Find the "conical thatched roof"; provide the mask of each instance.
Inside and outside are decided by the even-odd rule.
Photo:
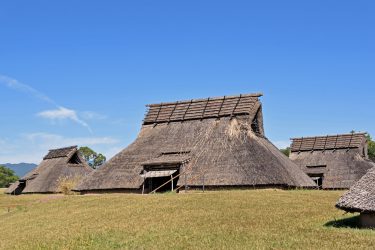
[[[9,187],[6,193],[10,194],[29,193],[53,193],[58,192],[58,182],[60,178],[67,177],[83,177],[93,171],[91,167],[90,168],[78,151],[77,146],[50,150],[48,154],[44,157],[42,162],[34,169],[21,178],[20,180]]]
[[[202,186],[203,180],[206,186],[217,187],[271,186],[294,187],[310,187],[315,186],[311,179],[286,157],[264,136],[263,127],[262,109],[258,94],[203,99],[150,105],[138,138],[129,146],[110,160],[98,170],[90,175],[76,188],[81,191],[94,191],[128,189],[138,190],[144,181],[141,175],[146,166],[162,165],[166,166],[178,163],[185,165],[180,171],[186,174],[186,178],[180,178],[177,183],[180,187],[186,183],[190,186]]]
[[[375,213],[375,166],[366,174],[355,184],[351,187],[349,191],[344,194],[339,200],[335,206],[339,208],[348,212],[354,212]]]
[[[311,176],[318,176],[319,174],[323,176],[322,187],[325,189],[348,189],[365,174],[370,169],[375,166],[373,162],[369,160],[367,152],[367,139],[365,133],[352,133],[350,134],[344,134],[323,136],[296,138],[292,139],[290,159],[295,163],[307,174]]]

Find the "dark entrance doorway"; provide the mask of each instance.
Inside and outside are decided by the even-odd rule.
[[[318,173],[320,174],[308,174],[308,175],[317,185],[319,189],[322,189],[323,185],[324,175],[323,173]]]
[[[167,192],[176,190],[177,184],[179,177],[179,166],[170,166],[166,167],[160,166],[154,166],[150,167],[145,167],[142,175],[141,175],[144,179],[144,183],[142,189],[143,193],[149,193],[155,190],[159,193],[162,192]]]
[[[26,186],[26,181],[24,180],[20,180],[17,187],[12,193],[12,195],[20,195],[25,188]]]
[[[326,171],[326,165],[310,165],[306,166],[307,170],[307,174],[317,185],[319,189],[322,189],[323,187],[324,178],[324,174]]]

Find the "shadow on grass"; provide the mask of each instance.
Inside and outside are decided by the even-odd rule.
[[[342,228],[347,228],[360,229],[360,216],[353,216],[355,217],[345,218],[347,219],[336,220],[328,222],[323,226],[327,227]]]

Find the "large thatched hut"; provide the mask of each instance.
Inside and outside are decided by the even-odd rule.
[[[183,187],[197,188],[242,187],[311,187],[315,186],[311,179],[277,149],[264,135],[262,111],[262,106],[259,98],[260,94],[243,95],[201,99],[148,105],[148,110],[138,137],[132,144],[115,156],[97,171],[91,174],[78,186],[77,190],[84,192],[127,192],[149,192],[166,183],[161,190],[173,190]]]
[[[373,168],[367,172],[358,182],[351,187],[349,191],[344,194],[339,200],[336,205],[336,207],[348,212],[352,213],[357,212],[361,213],[360,222],[363,227],[375,227],[375,168]]]
[[[366,173],[370,169],[375,166],[373,162],[369,160],[367,152],[367,141],[365,133],[353,133],[330,136],[324,136],[297,138],[292,139],[290,159],[295,163],[323,189],[348,189]]]
[[[33,193],[55,193],[59,192],[58,187],[59,181],[65,178],[70,178],[75,179],[82,178],[94,170],[88,165],[81,155],[76,146],[51,150],[50,150],[48,154],[44,157],[42,162],[34,169],[21,178],[20,180],[10,186],[6,191],[7,194],[16,194],[14,195]]]

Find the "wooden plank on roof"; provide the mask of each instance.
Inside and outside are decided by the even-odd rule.
[[[315,137],[293,138],[292,141],[291,149],[294,153],[296,151],[323,150],[330,150],[339,149],[352,148],[356,148],[360,146],[363,140],[364,134],[346,134],[342,135],[328,136],[323,137],[321,136]]]
[[[219,118],[223,116],[246,115],[253,111],[255,103],[257,103],[259,95],[244,95],[227,97],[211,98],[186,101],[169,103],[147,105],[149,108],[148,112],[145,116],[144,123],[157,122],[168,122],[177,120],[192,119],[198,119],[211,118],[211,116],[215,116]]]
[[[162,108],[162,105],[164,104],[160,104],[158,112],[155,119],[155,124],[157,122],[160,112]]]

